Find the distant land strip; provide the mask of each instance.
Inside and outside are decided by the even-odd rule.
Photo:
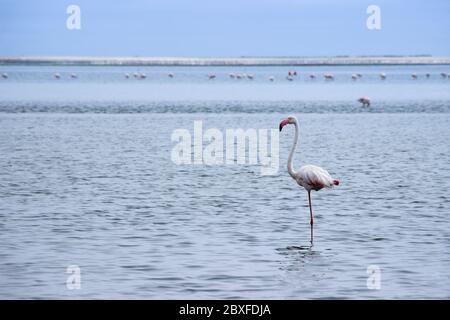
[[[61,56],[55,57],[51,56],[35,57],[0,57],[0,65],[66,65],[109,66],[317,66],[362,65],[450,65],[450,57],[436,57],[424,55],[425,56],[346,56],[324,57],[237,57],[223,58],[167,57],[99,57],[77,56]]]

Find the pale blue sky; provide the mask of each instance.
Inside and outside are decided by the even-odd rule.
[[[168,56],[277,56],[415,54],[450,55],[450,0],[411,0],[407,1],[393,0],[239,0],[116,0],[0,0],[0,55],[45,55]],[[82,30],[71,31],[66,28],[66,7],[74,3],[81,7]],[[371,3],[381,7],[381,31],[371,31],[366,28],[366,9]]]

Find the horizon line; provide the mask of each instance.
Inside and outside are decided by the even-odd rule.
[[[165,56],[0,56],[0,65],[21,65],[25,64],[50,65],[96,65],[100,66],[104,65],[115,66],[137,65],[160,66],[265,66],[290,65],[294,66],[341,65],[410,65],[433,64],[450,64],[450,56],[434,56],[425,55],[359,55],[313,56],[251,56],[229,57],[195,57],[181,56],[177,57]]]

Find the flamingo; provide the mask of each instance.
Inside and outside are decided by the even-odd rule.
[[[324,188],[329,188],[340,185],[340,181],[332,178],[328,171],[320,167],[313,165],[304,165],[297,171],[294,170],[293,165],[293,155],[297,145],[299,134],[299,127],[297,118],[294,116],[290,116],[280,122],[279,127],[280,133],[285,125],[294,124],[295,128],[295,133],[294,140],[288,159],[287,166],[287,170],[290,176],[302,187],[308,192],[308,200],[310,212],[311,240],[311,244],[313,240],[313,227],[314,221],[311,200],[311,191],[313,190],[318,191]]]
[[[126,74],[124,75],[126,79],[129,79],[130,75],[128,73],[124,73]]]
[[[315,79],[316,77],[316,75],[315,74],[311,74],[309,75],[310,79]]]
[[[6,73],[2,73],[2,78],[7,79],[8,78],[8,74]]]
[[[365,106],[370,107],[370,98],[365,96],[366,97],[362,97],[358,99],[358,102],[362,103],[362,106],[365,107]]]
[[[362,74],[360,73],[358,73],[356,74],[358,78],[362,78]]]
[[[169,73],[168,75],[171,79],[172,77],[173,79],[174,75],[173,73]]]
[[[439,74],[444,78],[448,77],[447,76],[447,74],[443,72]]]
[[[211,80],[216,78],[216,75],[212,74],[210,74],[209,76],[208,74],[208,79]]]
[[[289,75],[285,78],[289,81],[293,81],[293,80],[292,76]]]
[[[55,73],[54,76],[56,79],[60,79],[60,74],[59,73]]]
[[[386,74],[384,73],[380,73],[380,78],[383,80],[387,79],[386,78]]]
[[[324,77],[326,80],[334,80],[334,76],[331,74],[325,74]]]
[[[414,74],[411,74],[412,79],[415,80],[418,78],[417,74],[413,73]]]
[[[144,73],[140,73],[139,75],[140,79],[145,79],[146,78],[146,74]]]
[[[270,76],[269,79],[272,83],[274,81],[274,77],[272,76]]]
[[[251,74],[247,74],[247,78],[251,80],[253,80],[254,76]]]
[[[235,74],[234,73],[230,73],[229,76],[231,78],[235,78]]]
[[[73,79],[76,79],[77,78],[77,74],[73,73],[69,76]]]
[[[352,74],[351,78],[354,80],[357,80],[358,76],[356,74]]]

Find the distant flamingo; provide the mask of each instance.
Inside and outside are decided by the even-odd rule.
[[[171,79],[172,77],[173,79],[174,75],[173,73],[169,73],[168,75]]]
[[[354,80],[357,80],[358,78],[359,77],[355,74],[352,74],[351,78]]]
[[[417,74],[413,73],[414,74],[411,74],[412,79],[415,80],[418,78]]]
[[[327,80],[334,80],[334,75],[330,74],[324,74],[324,78]]]
[[[310,79],[315,79],[316,77],[316,75],[315,74],[311,74],[309,75]]]
[[[55,73],[54,76],[56,79],[60,79],[60,77],[61,77],[59,73]]]
[[[211,80],[216,78],[216,75],[212,74],[210,74],[209,76],[208,74],[208,79]]]
[[[380,78],[383,80],[387,79],[386,78],[386,74],[384,73],[380,73]]]
[[[368,106],[366,107],[370,107],[370,102],[371,104],[370,98],[365,96],[366,97],[362,97],[358,99],[358,102],[362,103],[362,106],[364,107]]]
[[[272,76],[270,76],[269,79],[272,83],[274,81],[274,77]]]
[[[362,78],[362,74],[360,73],[355,74],[359,77],[357,78]]]
[[[294,140],[288,159],[287,166],[287,170],[289,174],[297,183],[299,185],[306,189],[308,193],[308,198],[310,213],[311,239],[311,244],[313,240],[313,225],[314,221],[311,200],[311,191],[313,190],[318,191],[326,187],[329,188],[340,184],[339,180],[333,179],[325,169],[314,165],[304,165],[297,171],[294,170],[293,165],[293,155],[297,145],[299,134],[298,119],[294,116],[289,116],[289,117],[281,121],[279,125],[280,132],[284,126],[290,124],[294,124],[295,128],[295,133]]]
[[[73,79],[76,79],[77,78],[77,74],[73,73],[69,76]]]
[[[8,74],[6,73],[2,73],[2,78],[7,79],[8,78]]]
[[[247,78],[251,80],[255,79],[253,78],[255,77],[251,74],[247,74]]]
[[[443,72],[439,74],[444,78],[448,77],[447,76],[447,74]]]
[[[124,73],[126,74],[124,75],[126,79],[129,79],[130,75],[128,73]]]

